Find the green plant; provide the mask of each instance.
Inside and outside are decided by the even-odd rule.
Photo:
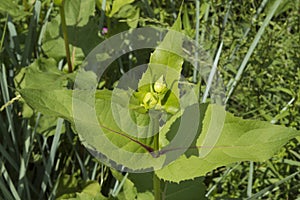
[[[42,136],[37,143],[47,143],[48,136],[54,135],[49,159],[44,155],[37,154],[33,164],[41,160],[46,164],[40,197],[46,194],[53,198],[58,188],[69,188],[64,192],[60,190],[57,195],[63,198],[69,197],[106,199],[96,191],[100,188],[98,182],[88,182],[88,177],[96,177],[89,174],[90,168],[99,169],[97,162],[92,162],[79,144],[78,136],[73,134],[70,124],[66,122],[65,130],[62,129],[62,119],[56,121],[58,116],[70,121],[74,131],[74,115],[72,105],[72,92],[70,88],[74,83],[77,73],[81,73],[80,69],[72,73],[65,73],[57,69],[58,61],[65,57],[72,59],[72,64],[78,68],[85,57],[95,45],[104,39],[97,34],[97,25],[90,11],[94,9],[95,3],[85,4],[79,0],[74,3],[70,1],[65,1],[66,16],[72,16],[67,19],[65,32],[69,32],[69,43],[62,39],[59,27],[60,19],[56,17],[48,24],[42,47],[48,59],[40,58],[28,67],[21,70],[15,80],[20,87],[18,89],[27,104],[46,115],[36,114],[36,127],[33,132],[37,132],[40,118],[47,122],[44,127],[56,127],[56,131],[49,131],[47,135]],[[123,190],[119,187],[110,194],[121,199],[150,199],[154,197],[149,191],[155,190],[156,200],[161,197],[161,187],[168,188],[164,194],[166,198],[174,199],[174,192],[183,187],[190,188],[189,195],[193,193],[195,188],[199,187],[203,189],[195,198],[204,195],[203,178],[198,178],[193,181],[184,181],[189,179],[205,175],[217,167],[240,161],[248,160],[261,161],[268,159],[283,145],[292,138],[300,134],[293,129],[272,125],[270,123],[251,120],[243,120],[225,112],[223,107],[212,104],[199,104],[201,113],[198,134],[193,143],[186,152],[180,158],[154,173],[136,175],[132,174],[123,176],[116,171],[112,172],[116,180],[123,185]],[[135,117],[137,124],[149,124],[148,114],[151,110],[166,111],[167,115],[165,128],[160,131],[159,137],[152,137],[145,139],[138,139],[122,131],[115,121],[110,104],[113,94],[111,90],[103,89],[103,87],[120,89],[117,94],[122,95],[127,92],[113,85],[121,73],[113,71],[118,68],[128,70],[121,63],[139,62],[137,56],[131,60],[127,54],[121,58],[121,62],[112,64],[112,70],[107,72],[98,86],[95,105],[98,118],[106,136],[119,147],[133,153],[142,152],[152,157],[152,152],[168,144],[176,132],[184,113],[179,113],[179,101],[176,95],[176,85],[171,89],[171,82],[178,80],[178,76],[182,72],[190,75],[193,69],[185,70],[182,58],[173,55],[169,52],[158,48],[150,55],[150,67],[153,71],[147,70],[139,82],[139,86],[130,99],[130,114]],[[54,168],[54,157],[58,149],[60,141],[68,140],[70,144],[76,144],[72,149],[74,157],[78,160],[80,172],[74,173],[74,176],[69,176],[67,167]],[[124,29],[121,25],[130,26],[137,15],[125,16],[118,1],[113,1],[112,10],[107,21],[110,33],[106,37]],[[108,152],[106,156],[114,161],[124,162],[113,156],[102,142],[99,146],[90,145],[92,140],[98,137],[96,127],[91,127],[85,136],[78,135],[86,140],[84,143],[87,148],[101,153]],[[244,96],[238,93],[233,98],[237,104],[230,103],[228,109],[238,111],[243,108]],[[140,18],[141,24],[148,20],[152,23],[163,24],[172,22],[171,17],[161,14],[157,21],[150,18],[146,19]],[[162,76],[162,72],[156,69],[154,64],[166,64],[174,69],[175,73]],[[155,17],[162,8],[165,2],[155,2],[157,7],[153,7],[152,2],[146,10]],[[223,10],[221,5],[211,5],[207,2],[201,6],[203,18],[210,8]],[[38,152],[33,149],[29,151],[24,147],[25,169],[20,174],[20,180],[26,172],[30,152]],[[220,137],[217,142],[206,140],[205,136],[214,133],[213,127],[219,130]],[[140,178],[151,181],[149,174],[154,177],[154,186],[142,186]],[[14,197],[22,196],[22,187],[27,183],[20,181],[18,192],[11,188]],[[185,85],[192,85],[199,97],[204,86],[197,85],[186,81]],[[91,73],[82,73],[83,81],[93,81],[95,76]],[[168,89],[161,92],[154,85],[162,80]],[[62,159],[72,170],[77,168],[69,164],[71,157],[60,155]],[[31,117],[33,113],[24,103],[22,114]],[[184,13],[184,27],[187,32],[189,22],[188,13]],[[271,114],[264,114],[261,108],[259,118],[270,120]],[[83,93],[76,100],[84,103],[89,93]],[[215,36],[211,36],[211,43],[207,42],[207,46],[216,48]],[[180,16],[172,29],[181,30]],[[8,93],[7,83],[1,82],[3,94]],[[131,1],[126,2],[131,11],[138,6]],[[159,159],[166,155],[166,151],[159,151],[155,154]],[[225,72],[225,76],[232,76],[230,70],[235,71],[230,63],[227,67],[231,69]],[[120,29],[115,30],[111,24],[117,23],[121,18]],[[107,176],[108,170],[101,166],[101,176]],[[63,50],[62,45],[71,47],[70,55]],[[51,178],[47,176],[52,170],[59,175]],[[249,92],[249,88],[239,88],[234,85],[232,88]],[[282,115],[277,115],[276,120],[288,120]],[[162,44],[174,41],[166,36]],[[181,184],[170,184],[169,181],[178,182],[184,180]],[[35,136],[28,131],[32,143]],[[292,91],[280,90],[293,96]],[[30,185],[26,190],[26,195],[30,194]],[[171,90],[175,95],[165,95]],[[1,73],[3,80],[6,80],[5,73]],[[4,194],[9,195],[10,191],[3,190]],[[274,13],[275,8],[270,8],[270,13]],[[89,118],[82,118],[82,124]],[[153,131],[158,127],[153,123]],[[18,166],[11,160],[12,166]],[[218,121],[225,120],[224,125]],[[198,87],[202,87],[200,91],[196,91]],[[44,117],[52,116],[51,120]],[[217,59],[222,63],[222,57]],[[254,72],[249,77],[256,76]],[[7,94],[5,102],[9,101]],[[121,107],[123,102],[117,102]],[[53,186],[52,180],[57,180]],[[161,13],[168,13],[167,9]],[[272,113],[279,113],[277,109]],[[86,34],[89,29],[90,36]],[[129,162],[124,166],[133,164]],[[242,114],[247,116],[247,111]],[[42,152],[45,147],[40,147]],[[6,155],[4,150],[1,155]],[[124,157],[125,162],[129,157]],[[290,179],[298,174],[293,174]],[[242,65],[241,71],[245,71]],[[80,158],[86,158],[85,162]],[[10,181],[6,178],[5,183]],[[252,105],[246,108],[251,109]],[[186,172],[178,169],[185,169]],[[171,151],[175,149],[166,149]]]

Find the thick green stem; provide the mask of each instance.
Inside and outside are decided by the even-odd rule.
[[[158,113],[154,113],[153,118],[153,129],[154,133],[156,133],[154,137],[154,150],[159,150],[159,120]],[[154,192],[155,200],[161,200],[162,195],[161,190],[161,182],[160,180],[156,175],[154,171],[153,176],[153,188]]]
[[[153,173],[153,184],[154,192],[155,200],[161,200],[162,195],[161,194],[161,184],[160,179],[155,175],[157,174]]]
[[[71,56],[69,46],[67,30],[66,19],[65,19],[64,2],[60,7],[60,12],[62,28],[63,36],[65,44],[66,56],[68,67],[68,71],[70,74],[73,70],[71,59]]]

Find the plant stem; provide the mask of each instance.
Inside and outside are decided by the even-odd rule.
[[[153,117],[153,129],[154,133],[156,133],[154,137],[154,151],[159,150],[159,117],[159,113],[155,113],[157,112],[151,114],[154,114],[150,117]],[[155,200],[161,200],[161,184],[160,180],[156,175],[154,171],[153,176],[153,187]]]
[[[67,28],[65,16],[64,5],[64,1],[63,3],[60,7],[60,12],[62,28],[63,36],[65,44],[66,56],[68,67],[68,72],[71,73],[73,71],[71,59],[68,39]]]
[[[161,200],[161,185],[160,180],[156,175],[154,171],[153,176],[153,184],[154,194],[155,200]]]

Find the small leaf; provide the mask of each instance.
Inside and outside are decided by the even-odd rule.
[[[112,9],[109,15],[109,17],[111,17],[116,13],[123,7],[126,5],[130,4],[135,1],[133,0],[114,0],[113,2]]]
[[[126,19],[126,21],[129,27],[132,28],[137,28],[139,20],[140,14],[140,9],[139,7],[135,7],[134,10],[134,11],[130,17]]]
[[[100,186],[98,182],[94,181],[79,181],[75,176],[65,175],[64,176],[60,178],[59,182],[58,193],[58,200],[68,199],[71,200],[106,200],[107,198],[102,195],[99,191],[100,191]]]
[[[64,0],[64,6],[66,18],[66,22],[68,26],[74,26],[81,27],[86,25],[89,21],[90,16],[94,15],[95,7],[95,1],[77,0]]]
[[[0,0],[0,13],[2,13],[4,17],[6,14],[7,13],[15,19],[13,20],[19,20],[24,19],[27,15],[31,14],[29,13],[24,11],[24,7],[22,10],[22,7],[18,5],[16,1],[14,1]]]
[[[47,116],[48,115],[43,115],[39,118],[39,122],[36,129],[37,133],[41,134],[45,137],[49,137],[54,135],[56,130],[57,121],[57,117]],[[63,126],[61,130],[62,133],[66,132],[65,131],[65,127]],[[32,124],[32,126],[33,128],[35,124]],[[35,123],[35,121],[32,122]]]

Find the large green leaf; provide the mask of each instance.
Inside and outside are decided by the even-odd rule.
[[[22,96],[30,106],[46,115],[64,118],[71,122],[76,132],[77,130],[84,145],[96,155],[104,156],[117,163],[128,167],[131,169],[136,170],[151,167],[156,164],[158,168],[163,162],[163,156],[157,159],[153,158],[150,153],[153,140],[152,137],[144,139],[142,138],[137,138],[122,131],[115,122],[111,109],[111,91],[104,90],[96,92],[96,100],[95,107],[86,103],[86,98],[91,93],[84,91],[80,91],[82,97],[75,98],[72,94],[73,91],[64,89],[58,90],[50,90],[28,89],[27,88],[20,90]],[[81,110],[80,116],[76,115],[74,120],[74,113],[72,107],[72,103],[76,103],[77,106],[82,105],[76,110]],[[97,112],[97,116],[95,119],[92,113],[96,108]],[[135,157],[132,153],[144,153]],[[139,162],[139,166],[135,164]]]
[[[228,164],[240,161],[264,161],[272,156],[286,143],[293,138],[300,135],[298,131],[291,128],[273,125],[267,122],[252,120],[244,120],[233,115],[227,112],[221,135],[216,143],[213,147],[207,146],[197,146],[198,149],[205,148],[212,149],[205,157],[201,158],[197,155],[193,155],[189,156],[183,155],[171,164],[156,172],[161,179],[177,182],[184,180],[192,179],[196,177],[203,176],[208,172],[218,167],[228,165]],[[202,144],[203,140],[209,133],[208,129],[211,125],[211,121],[216,119],[211,118],[214,105],[209,105],[205,114],[202,131],[197,143],[198,144]]]
[[[118,119],[113,116],[111,105],[111,91],[97,91],[95,107],[86,100],[90,94],[83,91],[76,91],[77,93],[73,99],[74,108],[73,111],[76,128],[81,138],[83,143],[96,157],[101,158],[105,157],[108,158],[108,162],[113,164],[115,161],[119,167],[125,166],[133,170],[139,170],[153,167],[157,168],[163,164],[164,156],[162,156],[156,159],[150,153],[153,149],[153,137],[145,138],[133,137],[135,136],[120,129],[116,121]],[[138,117],[135,119],[145,119],[142,117]],[[142,122],[137,124],[143,124]]]
[[[153,137],[144,138],[140,138],[138,134],[139,132],[138,125],[134,124],[131,128],[135,133],[124,132],[115,121],[119,121],[125,124],[127,119],[120,115],[113,115],[111,106],[112,100],[112,91],[104,90],[94,92],[89,90],[80,89],[74,90],[67,89],[67,81],[74,78],[74,74],[65,74],[49,66],[42,69],[38,63],[32,65],[26,70],[23,88],[19,91],[21,95],[30,106],[46,115],[64,118],[71,122],[75,131],[79,130],[83,127],[83,131],[79,131],[80,136],[87,148],[99,155],[105,156],[111,160],[120,164],[137,169],[148,167],[152,167],[152,163],[163,163],[163,156],[155,160],[149,152],[153,149],[152,147]],[[82,79],[77,80],[76,84],[80,84],[83,87],[90,86],[89,81],[93,81],[96,76],[90,72],[86,72]],[[147,113],[138,113],[132,110],[137,124],[144,124],[142,121],[147,119]],[[144,153],[138,157],[132,156],[132,153]],[[142,165],[135,165],[138,161]],[[154,131],[149,129],[150,133]],[[30,79],[32,81],[27,83]]]
[[[58,70],[56,66],[57,64],[55,60],[50,58],[50,59],[41,58],[38,59],[28,67],[22,69],[15,78],[15,84],[20,88],[27,88],[22,91],[23,97],[27,96],[26,97],[26,102],[31,102],[39,100],[36,95],[35,91],[56,89],[61,87],[66,88],[68,84],[68,79],[74,78],[74,74],[66,74],[63,72]],[[55,129],[57,122],[57,116],[52,116],[43,115],[39,117],[39,122],[36,129],[37,133],[43,134],[45,137],[49,137],[55,133]],[[31,117],[35,117],[33,110],[22,100],[22,116],[25,118],[31,118],[31,124],[33,128],[37,120]],[[29,91],[33,89],[35,90],[33,91]],[[48,111],[51,112],[51,110]],[[64,132],[64,130],[61,131]]]
[[[28,67],[22,69],[22,70],[15,78],[15,82],[20,90],[18,90],[26,101],[27,104],[49,116],[60,117],[70,120],[72,119],[71,103],[72,97],[72,91],[67,89],[70,80],[74,79],[76,74],[75,73],[67,74],[57,69],[57,64],[55,60],[50,58],[49,59],[42,58],[38,59]],[[65,103],[58,103],[59,100]]]

